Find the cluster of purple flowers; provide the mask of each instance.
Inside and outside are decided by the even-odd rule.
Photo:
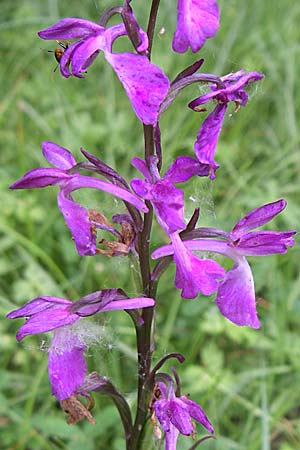
[[[135,178],[128,184],[120,174],[90,153],[81,150],[87,161],[77,163],[70,151],[52,142],[42,142],[43,155],[53,167],[37,168],[29,171],[19,180],[12,184],[11,189],[30,189],[55,185],[59,187],[58,204],[80,256],[91,255],[101,252],[97,246],[97,231],[103,229],[118,237],[118,242],[112,255],[129,252],[138,253],[138,235],[143,227],[142,213],[148,214],[150,204],[154,211],[158,223],[169,237],[170,243],[153,250],[152,259],[162,258],[172,255],[176,266],[175,285],[185,299],[193,299],[199,295],[208,296],[216,294],[215,302],[221,313],[234,324],[259,328],[253,278],[246,257],[285,253],[292,244],[295,231],[252,231],[268,223],[286,207],[285,199],[257,207],[239,220],[229,232],[219,229],[187,226],[184,220],[184,192],[175,185],[184,182],[195,176],[214,178],[219,165],[215,160],[217,143],[228,104],[232,101],[236,107],[246,106],[248,99],[246,86],[263,78],[262,73],[238,71],[221,77],[197,73],[202,61],[187,68],[171,82],[161,68],[153,64],[149,58],[149,37],[139,25],[132,11],[130,0],[126,0],[121,10],[122,23],[107,27],[107,22],[115,11],[111,9],[98,23],[76,18],[64,19],[38,33],[41,38],[62,41],[70,41],[60,60],[60,72],[65,77],[75,76],[81,79],[100,51],[116,74],[124,88],[138,119],[145,125],[151,126],[155,136],[156,153],[144,158],[134,157],[130,163],[142,174],[142,178]],[[29,335],[55,330],[49,352],[49,376],[53,394],[62,402],[75,394],[88,393],[84,387],[88,376],[84,355],[87,345],[79,332],[77,321],[100,312],[120,309],[131,311],[137,323],[144,323],[139,309],[155,306],[154,298],[140,296],[131,299],[119,288],[91,293],[75,302],[62,298],[43,296],[34,299],[9,314],[9,318],[27,318],[17,333],[18,341]],[[195,111],[203,110],[202,106],[213,100],[216,105],[200,126],[194,145],[194,156],[179,156],[161,177],[160,172],[162,157],[160,145],[159,118],[183,88],[198,81],[209,83],[209,91],[190,102],[189,107]],[[213,428],[201,407],[187,397],[175,395],[174,383],[166,373],[157,377],[155,390],[159,393],[152,405],[152,410],[165,433],[167,450],[176,449],[177,434],[190,435],[195,433],[191,418],[201,423],[212,434]],[[219,10],[216,0],[178,0],[178,20],[172,46],[174,51],[181,53],[189,48],[196,53],[209,37],[214,37],[219,25]],[[116,223],[126,223],[130,228],[130,238],[126,240],[99,212],[87,209],[73,200],[72,192],[84,188],[98,189],[113,195],[124,201],[127,212],[112,219]],[[127,35],[135,49],[131,52],[115,53],[112,48],[116,38]],[[220,254],[233,260],[233,267],[227,272],[221,264],[211,257],[195,255],[192,251]],[[93,176],[82,174],[83,170],[91,172]]]

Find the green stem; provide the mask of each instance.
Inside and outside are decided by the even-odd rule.
[[[143,325],[136,326],[136,332],[138,359],[138,391],[136,416],[132,434],[130,441],[130,450],[138,450],[140,446],[141,437],[148,412],[148,407],[150,398],[151,390],[148,382],[151,368],[151,332],[154,310],[152,306],[148,308],[144,308],[142,313]],[[155,288],[151,280],[149,244],[153,218],[153,211],[151,203],[147,202],[149,212],[144,215],[144,226],[138,237],[139,257],[141,275],[144,294],[145,296],[155,298]],[[147,162],[148,157],[154,153],[153,136],[153,127],[148,125],[144,125],[145,153],[145,158]]]
[[[147,33],[149,41],[149,45],[148,49],[149,53],[148,56],[150,60],[152,46],[157,16],[160,0],[153,0],[150,12],[149,20],[148,24]]]
[[[150,385],[151,358],[153,350],[152,341],[152,325],[154,314],[154,307],[143,308],[142,314],[143,324],[136,327],[136,332],[138,359],[138,384],[137,407],[135,420],[131,437],[128,446],[128,450],[140,450],[142,445],[142,437],[147,416],[152,387]],[[150,256],[149,246],[153,219],[153,209],[150,202],[146,202],[149,212],[144,215],[144,221],[143,228],[138,237],[138,242],[139,260],[144,296],[155,298],[157,283],[153,283],[151,279]],[[149,163],[150,156],[154,155],[154,126],[143,124],[145,151],[145,159],[147,166]],[[160,0],[153,0],[151,8],[147,31],[149,42],[149,49],[148,58],[150,59],[156,21]]]

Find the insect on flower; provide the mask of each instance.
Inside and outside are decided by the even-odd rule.
[[[60,46],[54,49],[56,50],[48,50],[48,52],[53,53],[54,53],[54,56],[58,64],[56,66],[54,70],[54,72],[56,71],[58,67],[62,57],[64,53],[67,49],[69,46],[69,42],[67,41],[64,42],[56,40],[58,41],[56,41],[59,45]]]

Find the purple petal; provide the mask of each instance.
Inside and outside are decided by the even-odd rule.
[[[105,49],[108,53],[112,53],[112,47],[114,42],[118,37],[127,35],[127,32],[124,24],[120,23],[105,29],[105,41],[106,39]]]
[[[67,196],[71,192],[81,188],[91,188],[98,189],[111,194],[122,199],[123,200],[130,203],[134,206],[139,210],[144,212],[148,212],[148,209],[143,201],[142,201],[134,194],[114,184],[94,178],[89,176],[77,175],[73,175],[69,182],[64,186],[64,190]]]
[[[224,316],[232,322],[240,326],[249,326],[253,328],[260,328],[260,323],[257,316],[255,298],[254,284],[251,270],[245,258],[241,257],[233,267],[232,269],[228,271],[219,287],[216,299],[216,303],[223,316]]]
[[[63,170],[67,170],[71,168],[76,165],[76,161],[71,152],[65,148],[58,145],[52,142],[44,141],[42,144],[42,152],[46,160],[57,168]]]
[[[177,441],[179,433],[179,431],[173,426],[171,426],[169,431],[166,433],[165,440],[165,450],[176,450],[177,448]]]
[[[179,400],[185,404],[185,405],[188,409],[190,416],[195,420],[202,424],[209,432],[213,434],[214,430],[202,407],[195,402],[191,400],[184,396],[183,396],[178,399]]]
[[[102,310],[104,306],[105,306],[116,298],[121,299],[127,298],[124,292],[118,289],[115,288],[111,289],[106,289],[98,291],[93,292],[81,298],[72,304],[71,311],[81,316],[87,316],[92,315]]]
[[[180,183],[189,180],[192,176],[196,175],[201,176],[207,176],[209,173],[209,169],[206,164],[202,164],[194,158],[187,156],[179,156],[170,167],[163,177],[163,180],[167,180],[173,183]]]
[[[114,300],[101,304],[101,302],[88,304],[84,305],[80,308],[76,309],[76,313],[81,316],[89,316],[101,312],[105,312],[115,310],[127,310],[136,309],[154,306],[155,302],[152,298],[144,297],[140,297],[136,298],[132,298],[121,300]]]
[[[169,88],[169,80],[160,68],[150,62],[146,56],[138,55],[130,53],[123,53],[117,54],[106,51],[105,56],[107,60],[112,66],[121,82],[132,104],[132,106],[137,116],[144,124],[151,125],[155,125],[158,120],[159,109],[160,105],[166,96]]]
[[[76,390],[83,383],[87,368],[83,353],[85,349],[85,345],[80,340],[69,328],[63,328],[62,329],[55,331],[49,352],[48,367],[49,377],[52,390],[52,394],[56,396],[58,400],[63,400],[73,395]]]
[[[70,77],[72,74],[70,70],[70,66],[74,52],[76,51],[77,47],[81,45],[81,41],[77,41],[79,42],[75,42],[68,46],[68,47],[64,52],[62,56],[59,65],[60,63],[60,71],[62,75],[66,78]],[[80,78],[83,78],[83,76],[78,74],[76,76]]]
[[[204,239],[198,238],[200,239],[188,240],[184,240],[184,247],[189,250],[196,251],[213,252],[222,254],[234,259],[237,252],[234,246],[234,252],[227,242],[219,240],[203,238]],[[174,249],[172,245],[168,244],[160,247],[153,251],[152,258],[155,259],[174,254]],[[223,235],[226,235],[225,231]]]
[[[59,169],[45,168],[37,168],[29,171],[20,179],[13,183],[10,187],[10,189],[28,189],[44,187],[51,185],[55,185],[60,183],[65,180],[71,178],[71,176]]]
[[[173,233],[178,230],[182,230],[186,228],[184,220],[184,195],[182,191],[166,181],[154,183],[152,191],[152,202],[156,215],[158,221],[161,227],[165,230],[167,234]]]
[[[66,40],[80,38],[84,38],[94,34],[102,33],[104,30],[104,28],[96,23],[84,19],[74,18],[67,18],[61,20],[53,25],[45,29],[38,32],[39,37],[43,39],[50,40]]]
[[[44,296],[42,297],[38,297],[28,302],[21,307],[9,313],[6,317],[11,319],[25,317],[29,317],[53,306],[58,305],[70,305],[71,303],[70,301],[62,298],[53,297],[49,296]]]
[[[190,46],[193,52],[197,52],[204,44],[207,38],[213,37],[216,33],[219,26],[219,9],[216,0],[178,0],[178,17],[177,28],[173,40],[172,46],[174,51],[181,53],[185,52],[188,48]]]
[[[152,185],[149,183],[139,179],[133,179],[131,182],[131,186],[136,193],[143,198],[151,201],[156,213],[157,219],[162,228],[169,234],[181,229],[185,229],[186,226],[184,222],[184,195],[182,191],[173,186],[170,182],[162,180],[157,182]]]
[[[215,172],[219,166],[217,162],[214,159],[218,138],[222,127],[222,123],[225,113],[227,107],[225,103],[224,105],[217,105],[213,111],[209,114],[203,123],[198,133],[197,138],[194,145],[194,150],[197,158],[200,163],[209,165],[210,177],[211,179],[215,178]]]
[[[135,48],[139,52],[143,52],[147,51],[149,43],[147,34],[139,25],[133,13],[130,3],[131,0],[126,0],[121,13],[127,33],[131,40]]]
[[[239,238],[233,243],[236,250],[241,254],[245,256],[250,256],[255,255],[259,256],[273,254],[282,253],[286,253],[288,247],[292,247],[294,243],[294,239],[292,237],[296,232],[294,229],[289,231],[276,232],[274,231],[263,231],[251,232],[244,235]]]
[[[248,213],[248,214],[235,224],[234,228],[232,229],[231,236],[233,240],[237,239],[249,230],[259,227],[270,221],[286,207],[286,202],[284,199],[280,199],[280,200],[264,205],[253,210]]]
[[[113,183],[116,184],[122,185],[125,189],[129,190],[128,184],[127,183],[122,176],[111,167],[93,155],[81,148],[81,151],[84,156],[97,168],[97,172],[106,178]]]
[[[176,265],[175,287],[182,290],[181,297],[188,298],[195,298],[200,292],[204,295],[210,295],[216,291],[219,285],[221,278],[225,275],[225,270],[216,261],[208,259],[199,259],[188,250],[186,248],[177,233],[173,233],[171,237],[174,250],[174,261]]]
[[[154,299],[147,297],[139,297],[135,298],[131,298],[123,300],[115,300],[106,305],[102,310],[103,312],[105,311],[116,310],[127,310],[143,308],[150,307],[154,306],[155,302]]]
[[[257,72],[250,72],[246,73],[242,70],[232,73],[231,73],[221,78],[227,88],[219,90],[222,91],[216,95],[216,99],[217,98],[224,101],[234,101],[238,103],[242,106],[246,105],[248,98],[245,88],[249,83],[252,83],[261,79],[264,78],[264,74]]]
[[[167,408],[169,402],[168,401],[164,399],[160,399],[160,400],[155,401],[153,408],[154,407],[155,414],[161,425],[164,431],[167,432],[170,430],[171,425],[170,418],[168,413]]]
[[[181,434],[186,435],[190,435],[194,433],[194,428],[188,410],[184,405],[182,406],[178,398],[168,401],[168,412],[171,421],[174,426],[178,429]]]
[[[78,77],[82,77],[81,73],[85,73],[87,68],[91,65],[95,58],[103,47],[105,42],[104,36],[100,35],[95,35],[97,36],[92,36],[84,40],[78,45],[76,47],[73,51],[71,59],[72,61],[72,74]]]
[[[227,103],[233,101],[237,103],[242,106],[246,106],[248,99],[248,95],[245,90],[245,86],[250,83],[257,81],[263,78],[265,76],[263,74],[256,72],[250,72],[245,74],[243,70],[239,70],[239,71],[225,75],[226,76],[221,77],[224,87],[218,89],[215,84],[211,84],[211,91],[205,94],[200,96],[191,102],[187,105],[192,109],[194,109],[198,106],[204,104],[213,99],[215,99],[220,103]]]
[[[142,173],[142,174],[149,183],[151,182],[151,177],[145,161],[137,157],[136,157],[131,160],[131,163],[133,167],[134,167]]]
[[[76,203],[71,197],[66,195],[64,190],[61,190],[58,196],[58,205],[63,215],[67,225],[71,232],[79,255],[81,256],[86,255],[94,255],[96,252],[96,232],[92,227],[88,215],[88,211],[82,206]]]
[[[147,181],[146,181],[139,179],[132,179],[130,183],[131,186],[135,193],[142,198],[148,200],[152,199],[152,185]]]
[[[62,305],[55,305],[50,308],[44,310],[38,313],[32,315],[19,329],[16,335],[18,341],[22,340],[25,336],[33,334],[38,334],[50,331],[57,328],[72,324],[79,320],[81,318],[79,316],[70,312],[70,305],[60,306]]]

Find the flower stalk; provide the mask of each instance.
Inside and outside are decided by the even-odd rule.
[[[284,254],[293,244],[295,231],[254,230],[268,223],[285,209],[287,203],[282,199],[257,207],[237,222],[230,231],[202,226],[197,228],[201,205],[197,205],[190,220],[186,221],[184,209],[184,189],[178,187],[195,176],[199,184],[204,176],[214,180],[220,165],[215,159],[218,140],[229,102],[234,103],[236,110],[248,104],[247,86],[262,79],[264,74],[239,70],[223,76],[197,72],[204,63],[203,59],[197,59],[170,79],[161,68],[150,61],[160,0],[152,0],[146,33],[140,26],[131,6],[131,0],[124,0],[123,6],[114,6],[105,12],[98,23],[84,19],[66,18],[38,33],[42,39],[73,41],[66,46],[58,62],[62,76],[84,78],[95,58],[102,54],[118,78],[143,129],[144,155],[132,154],[131,164],[141,174],[128,181],[115,169],[85,150],[80,150],[86,162],[77,162],[70,150],[48,140],[42,143],[43,155],[52,167],[41,167],[31,170],[11,185],[11,189],[33,189],[51,186],[58,187],[58,206],[69,229],[79,256],[112,257],[129,257],[139,265],[141,291],[138,297],[130,297],[122,288],[100,289],[74,301],[54,296],[39,296],[8,314],[9,319],[25,318],[16,336],[18,341],[30,335],[54,331],[48,355],[48,372],[52,392],[68,415],[67,422],[74,424],[85,419],[95,425],[91,410],[94,403],[91,392],[108,396],[114,403],[119,413],[125,434],[126,450],[147,450],[148,442],[144,446],[145,428],[151,418],[155,439],[164,440],[166,450],[176,450],[179,435],[196,437],[196,422],[210,433],[194,442],[190,450],[196,449],[204,441],[214,436],[214,428],[202,407],[188,396],[182,395],[179,375],[172,366],[168,373],[161,372],[162,366],[171,359],[182,364],[186,358],[178,352],[166,353],[152,368],[152,355],[155,349],[155,320],[160,300],[156,294],[158,283],[170,264],[174,262],[176,269],[174,284],[183,298],[192,299],[214,295],[216,307],[231,324],[259,329],[260,321],[256,305],[253,275],[246,257]],[[136,406],[132,409],[125,397],[109,379],[94,372],[88,373],[85,352],[92,344],[91,333],[84,333],[85,327],[93,328],[93,322],[86,319],[100,313],[123,310],[131,316],[136,334],[137,366]],[[214,108],[201,123],[194,145],[194,154],[179,155],[162,174],[163,156],[159,120],[183,89],[195,83],[206,83],[208,91],[188,103],[189,108],[201,116],[210,100],[215,102]],[[219,25],[219,8],[216,0],[177,0],[177,24],[172,43],[174,52],[183,53],[189,48],[195,53],[216,33]],[[101,205],[95,209],[89,209],[73,200],[73,192],[81,189],[96,189],[122,200],[126,212],[118,211],[109,218],[101,212]],[[168,239],[150,254],[154,218]],[[128,38],[132,51],[115,53],[113,44],[121,35]],[[207,252],[231,259],[233,264],[228,271]],[[120,23],[110,26],[110,18],[116,15],[120,17]],[[160,259],[152,269],[151,259]],[[97,238],[103,232],[111,238]],[[193,252],[204,253],[203,258]]]

